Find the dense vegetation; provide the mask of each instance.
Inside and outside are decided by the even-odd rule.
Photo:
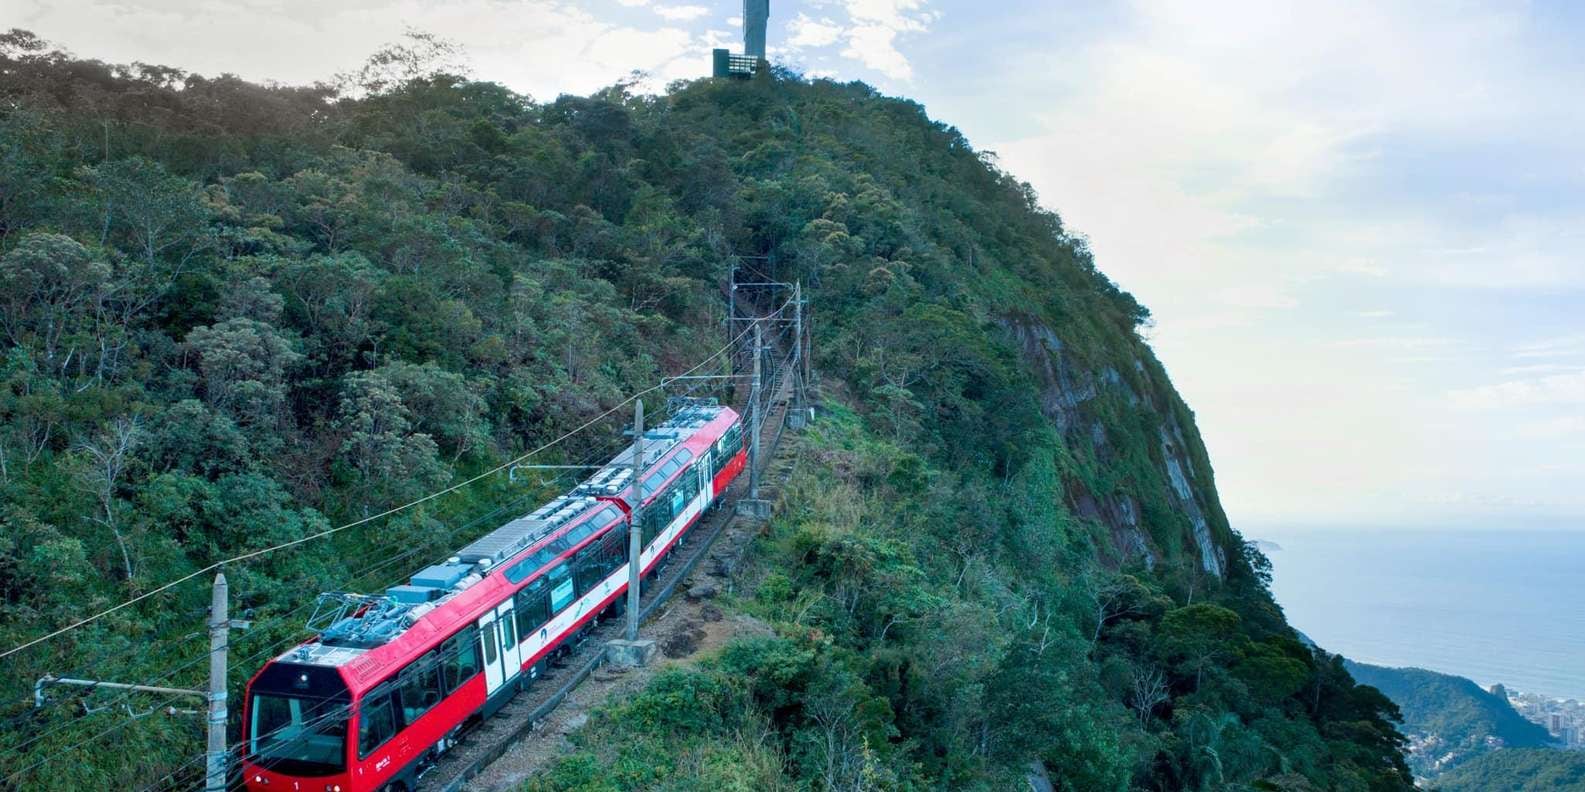
[[[1503,792],[1555,792],[1585,789],[1585,752],[1523,748],[1497,751],[1476,758],[1438,777],[1433,788],[1439,792],[1490,792],[1497,789]]]
[[[1441,757],[1453,754],[1460,761],[1499,747],[1541,747],[1550,745],[1554,740],[1543,727],[1526,719],[1516,711],[1505,697],[1488,692],[1466,678],[1415,668],[1390,668],[1350,662],[1345,665],[1357,682],[1377,688],[1397,705],[1402,714],[1402,731],[1412,737],[1436,737],[1435,746],[1410,756],[1409,765],[1417,774],[1431,775]]]
[[[1084,245],[1023,186],[914,103],[881,97],[865,86],[795,78],[681,84],[656,97],[623,88],[541,103],[489,84],[419,71],[367,78],[355,100],[327,88],[265,87],[158,67],[80,61],[16,31],[0,40],[0,378],[0,646],[8,647],[229,555],[316,534],[490,469],[713,351],[722,340],[720,286],[735,255],[810,287],[827,408],[738,606],[774,624],[776,636],[734,645],[702,668],[671,673],[581,735],[586,748],[534,783],[538,788],[1006,788],[1039,759],[1062,789],[1409,789],[1391,702],[1297,640],[1268,594],[1269,566],[1227,526],[1191,415],[1136,332],[1149,313],[1097,271]],[[19,788],[100,786],[179,772],[199,748],[195,721],[81,709],[68,693],[40,713],[22,708],[32,678],[51,671],[197,686],[203,673],[196,631],[208,596],[202,579],[3,661],[0,778]],[[237,640],[234,681],[300,632],[307,597],[316,590],[380,588],[554,488],[491,477],[419,507],[229,568],[235,605],[257,623]],[[600,426],[552,452],[578,460],[606,449],[615,432]]]

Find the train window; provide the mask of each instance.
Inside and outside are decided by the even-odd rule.
[[[606,535],[603,541],[608,546],[608,555],[610,559],[610,569],[613,570],[627,561],[628,549],[628,533],[626,525],[619,525]]]
[[[653,496],[659,489],[664,482],[666,477],[664,471],[657,471],[645,479],[644,488],[645,497]]]
[[[470,625],[447,641],[443,646],[441,652],[446,693],[451,693],[479,672],[478,651],[478,629]]]
[[[392,704],[391,687],[381,686],[365,697],[360,707],[358,736],[359,755],[360,759],[365,758],[392,737],[396,730]]]
[[[596,542],[588,546],[578,553],[574,560],[574,576],[577,594],[582,595],[592,590],[603,577],[601,573],[599,556],[600,544]]]
[[[647,547],[659,533],[662,527],[670,521],[670,515],[665,513],[669,507],[669,502],[663,499],[657,499],[651,506],[646,508],[642,517],[642,542]]]
[[[502,638],[502,645],[503,649],[509,649],[517,644],[514,618],[500,618],[499,621]]]
[[[566,563],[562,563],[550,571],[547,577],[550,590],[550,603],[552,613],[558,613],[571,604],[574,597],[574,583],[571,578],[570,571]]]
[[[515,609],[519,635],[530,636],[542,625],[549,621],[551,614],[548,585],[542,577],[526,587],[516,595]]]
[[[545,564],[539,551],[508,567],[505,575],[508,581],[514,584],[521,582]]]
[[[682,487],[678,487],[672,494],[671,501],[671,511],[673,517],[682,513],[686,497]]]
[[[595,532],[618,518],[620,512],[613,506],[607,506],[604,510],[549,542],[545,546],[508,567],[506,573],[507,580],[514,583],[520,583]]]
[[[439,701],[443,694],[440,685],[440,677],[437,673],[437,656],[435,652],[430,652],[401,671],[398,677],[403,725],[410,725],[427,712]]]
[[[581,524],[569,532],[570,542],[570,546],[575,546],[590,536],[604,525],[591,519]]]
[[[621,526],[606,533],[578,554],[576,576],[579,595],[592,590],[625,560],[626,542],[626,531]]]
[[[248,759],[278,772],[298,775],[323,776],[342,771],[346,762],[345,751],[349,710],[343,701],[262,693],[255,693],[249,709]]]
[[[493,666],[497,661],[498,652],[496,623],[493,620],[490,624],[482,629],[485,664]]]

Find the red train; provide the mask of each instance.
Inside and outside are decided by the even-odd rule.
[[[454,743],[462,729],[494,714],[516,691],[539,676],[549,657],[603,615],[614,615],[623,606],[628,576],[628,539],[633,449],[629,447],[576,489],[478,539],[442,563],[427,568],[381,595],[324,594],[311,624],[319,636],[271,660],[248,683],[243,706],[242,767],[249,790],[337,792],[414,789],[418,775]],[[742,421],[732,409],[711,404],[689,406],[645,435],[641,570],[647,574],[718,499],[746,464]]]

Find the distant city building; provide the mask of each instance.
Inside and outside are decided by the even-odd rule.
[[[1585,708],[1578,699],[1562,699],[1535,692],[1505,690],[1510,702],[1521,716],[1542,727],[1557,740],[1560,748],[1585,749]]]

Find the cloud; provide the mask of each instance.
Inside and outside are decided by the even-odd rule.
[[[1585,408],[1585,368],[1575,371],[1517,380],[1449,392],[1449,401],[1457,408],[1468,410],[1506,409],[1555,405],[1568,405]]]
[[[1585,299],[1585,107],[1571,101],[1585,68],[1570,50],[1578,29],[1545,30],[1535,6],[1476,0],[1432,16],[1408,0],[1249,3],[1230,0],[1124,0],[1101,13],[1049,10],[1022,24],[1041,36],[1007,35],[995,81],[960,79],[984,96],[954,96],[953,118],[974,141],[1000,152],[1002,167],[1035,185],[1044,203],[1090,240],[1098,267],[1150,307],[1157,321],[1151,341],[1196,415],[1217,466],[1218,482],[1230,515],[1326,512],[1341,508],[1314,491],[1349,492],[1354,509],[1385,511],[1414,491],[1504,489],[1585,511],[1585,490],[1501,477],[1502,470],[1566,459],[1569,449],[1515,440],[1515,427],[1585,404],[1578,373],[1585,365],[1585,339],[1568,337],[1580,325],[1567,306]],[[1524,362],[1573,364],[1568,370],[1503,371]]]
[[[130,0],[113,4],[96,0],[24,0],[22,17],[40,36],[59,41],[78,52],[114,62],[142,61],[173,64],[205,74],[234,73],[249,79],[305,84],[354,68],[380,46],[399,37],[409,26],[461,42],[477,78],[496,81],[540,99],[595,90],[640,69],[659,81],[709,73],[707,37],[666,23],[653,27],[612,23],[570,0],[522,0],[506,6],[497,0],[456,0],[444,4],[421,0],[322,2],[315,0],[274,0],[270,3],[213,4],[158,0]],[[657,14],[690,13],[700,5],[655,6]],[[629,7],[651,5],[640,0],[620,0]]]
[[[929,8],[925,0],[830,0],[813,5],[831,13],[816,19],[801,11],[787,24],[784,51],[797,60],[811,51],[841,45],[838,55],[857,62],[889,79],[904,82],[913,79],[914,65],[898,46],[905,36],[927,33],[941,14]]]
[[[1517,427],[1517,433],[1524,437],[1546,441],[1555,440],[1561,437],[1579,435],[1585,435],[1585,415],[1566,415],[1540,421],[1527,422]]]
[[[681,21],[697,19],[709,14],[710,9],[697,5],[681,5],[677,6],[655,6],[653,9],[655,13],[668,20]]]
[[[1571,334],[1528,342],[1516,346],[1512,352],[1513,357],[1519,359],[1540,359],[1573,358],[1585,356],[1585,334]]]
[[[1457,341],[1448,337],[1425,336],[1374,336],[1338,340],[1330,342],[1330,346],[1343,349],[1369,349],[1414,352],[1448,348],[1457,345]]]
[[[1351,257],[1338,264],[1334,271],[1343,274],[1358,275],[1376,278],[1386,277],[1390,272],[1388,268],[1369,258],[1359,257]]]
[[[908,60],[895,45],[899,30],[881,25],[858,25],[846,31],[847,46],[840,52],[843,56],[854,60],[894,80],[907,81],[913,78],[913,68]]]
[[[1220,304],[1234,307],[1285,310],[1297,307],[1300,303],[1292,294],[1281,288],[1268,284],[1236,284],[1219,289],[1214,295]]]
[[[814,20],[802,12],[788,26],[789,35],[786,43],[788,47],[796,49],[827,46],[837,43],[844,33],[844,28],[828,19]]]

